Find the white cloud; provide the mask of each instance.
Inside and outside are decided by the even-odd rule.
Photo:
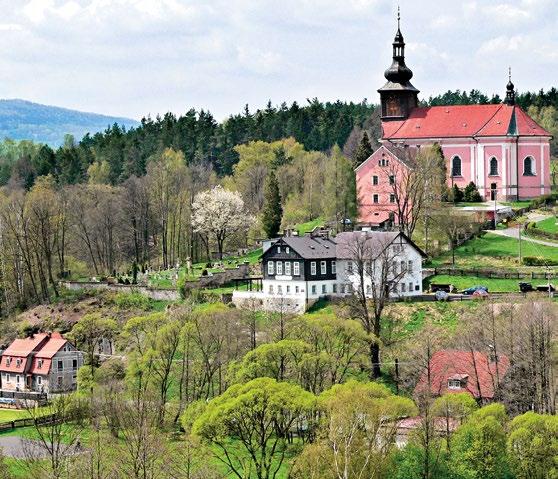
[[[396,2],[389,0],[126,0],[0,0],[3,17],[0,26],[0,81],[2,97],[18,97],[85,110],[138,117],[148,113],[181,112],[192,106],[209,109],[221,118],[248,103],[254,107],[263,106],[270,97],[276,103],[317,96],[324,100],[378,100],[376,89],[383,84],[383,72],[391,60],[391,43],[396,27]],[[555,32],[558,17],[553,0],[471,0],[463,2],[413,1],[401,1],[402,29],[408,43],[407,62],[415,73],[413,81],[424,97],[451,89],[478,88],[490,93],[503,91],[507,66],[512,65],[523,89],[536,90],[554,85],[558,58],[558,39]]]

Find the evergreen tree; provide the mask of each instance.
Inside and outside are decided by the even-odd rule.
[[[373,152],[372,146],[371,146],[367,132],[365,131],[362,136],[361,141],[355,153],[354,163],[357,167],[364,162]]]
[[[275,173],[272,171],[267,175],[264,193],[264,205],[262,213],[262,220],[263,228],[268,238],[276,237],[280,230],[283,212],[281,204],[281,198],[277,179]]]
[[[464,201],[469,202],[481,202],[482,198],[474,182],[471,181],[465,188],[463,193],[463,197]]]
[[[464,199],[464,194],[457,184],[454,184],[451,190],[451,200],[455,203],[462,202]]]

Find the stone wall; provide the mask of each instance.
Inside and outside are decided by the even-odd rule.
[[[180,299],[178,291],[174,289],[164,289],[152,288],[144,286],[135,285],[109,284],[105,282],[86,282],[64,281],[59,284],[69,290],[78,290],[82,289],[91,290],[106,290],[125,293],[138,293],[146,296],[154,300],[160,300],[175,301]]]
[[[235,268],[227,269],[222,272],[218,272],[205,276],[201,276],[199,280],[195,281],[187,281],[184,286],[186,291],[199,288],[210,288],[221,287],[235,280],[246,279],[250,277],[250,265],[247,263],[243,263]]]

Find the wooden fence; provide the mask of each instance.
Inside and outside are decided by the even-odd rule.
[[[0,432],[3,431],[11,430],[22,427],[26,427],[38,425],[40,426],[52,424],[57,422],[56,415],[45,415],[35,419],[31,418],[24,418],[18,419],[11,421],[0,423]]]
[[[485,278],[504,279],[515,279],[519,280],[524,279],[528,279],[532,280],[539,279],[549,280],[558,277],[558,270],[553,271],[539,272],[532,271],[528,272],[494,270],[478,269],[469,269],[449,268],[439,267],[434,269],[435,275],[466,276],[473,276]]]

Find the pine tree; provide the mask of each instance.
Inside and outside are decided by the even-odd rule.
[[[364,162],[373,152],[372,146],[371,146],[368,135],[365,130],[362,136],[361,141],[355,153],[354,163],[357,167]]]
[[[463,192],[459,187],[457,184],[454,184],[451,191],[451,198],[454,203],[462,202],[464,200],[464,196]]]
[[[476,186],[474,182],[471,181],[464,189],[464,201],[469,202],[480,202],[483,200],[482,199]]]
[[[262,220],[263,228],[268,238],[272,238],[277,236],[280,230],[283,212],[281,204],[281,198],[277,179],[274,172],[272,171],[267,175],[264,193],[264,204],[262,212]]]

